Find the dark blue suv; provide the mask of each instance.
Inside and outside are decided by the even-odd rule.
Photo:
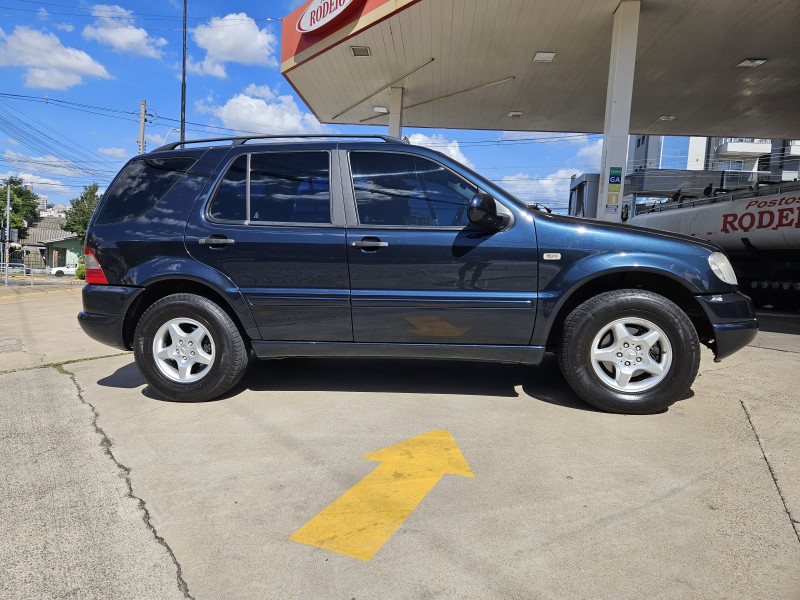
[[[698,371],[701,342],[711,348],[719,361],[753,340],[758,327],[750,300],[739,293],[729,261],[717,247],[691,238],[633,227],[558,216],[531,209],[486,179],[439,153],[386,137],[295,138],[233,138],[170,144],[131,160],[114,179],[94,213],[85,241],[86,279],[79,322],[88,335],[111,346],[134,350],[136,362],[148,384],[163,397],[183,401],[211,400],[231,389],[243,377],[251,351],[260,358],[324,356],[459,359],[536,365],[548,350],[557,352],[565,379],[584,400],[604,410],[632,413],[661,411],[686,394]]]

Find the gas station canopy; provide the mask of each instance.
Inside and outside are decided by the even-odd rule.
[[[392,88],[402,88],[402,125],[415,127],[539,131],[604,132],[615,16],[621,0],[309,0],[283,20],[281,72],[322,123],[389,125]],[[800,96],[800,0],[640,0],[629,130],[636,134],[800,138],[797,103]]]

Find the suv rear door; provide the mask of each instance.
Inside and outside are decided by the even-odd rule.
[[[241,291],[249,303],[263,339],[279,341],[352,341],[348,272],[338,156],[328,146],[307,144],[271,149],[239,147],[232,151],[208,201],[197,203],[184,236],[186,247],[193,257],[224,273]]]
[[[359,342],[524,346],[529,343],[534,325],[538,267],[534,224],[529,214],[514,206],[504,209],[516,215],[515,222],[503,232],[489,232],[468,223],[467,204],[478,187],[442,163],[409,150],[362,150],[351,147],[346,159],[353,177],[346,177],[347,249],[349,258],[354,341]]]

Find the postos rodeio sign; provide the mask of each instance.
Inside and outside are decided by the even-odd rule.
[[[296,27],[297,31],[301,33],[308,33],[321,30],[334,22],[363,0],[314,0],[305,10],[298,21]]]

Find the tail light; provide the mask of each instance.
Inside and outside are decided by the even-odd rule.
[[[98,284],[107,285],[108,283],[107,279],[96,257],[91,249],[85,245],[84,250],[85,278],[86,283],[91,284]]]

